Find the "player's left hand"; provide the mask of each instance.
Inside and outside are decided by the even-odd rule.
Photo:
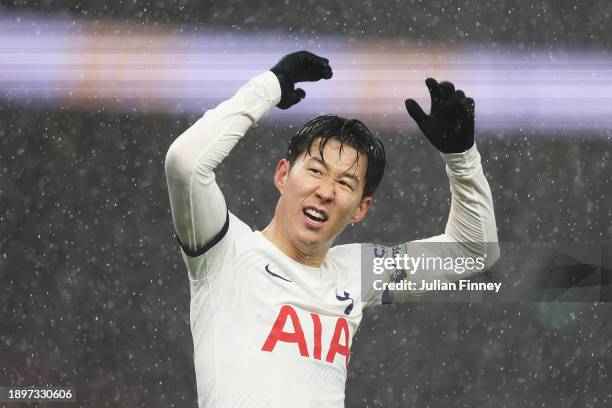
[[[431,98],[431,110],[428,116],[414,99],[406,99],[405,105],[408,112],[434,147],[444,153],[460,153],[469,150],[474,143],[474,115],[475,107],[473,99],[465,96],[464,91],[456,90],[453,84],[449,82],[438,83],[434,78],[427,78],[425,82],[429,90]]]

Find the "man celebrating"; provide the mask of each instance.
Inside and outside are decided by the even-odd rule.
[[[189,276],[191,296],[190,313],[199,407],[319,407],[343,407],[345,382],[352,338],[361,320],[363,307],[376,303],[361,286],[361,243],[331,247],[335,239],[348,224],[362,221],[372,203],[372,197],[383,176],[386,164],[383,145],[362,122],[330,115],[318,117],[305,124],[290,141],[286,157],[278,162],[273,181],[280,194],[273,219],[263,231],[254,231],[228,210],[223,196],[215,180],[214,170],[251,126],[275,106],[286,110],[305,97],[304,90],[294,88],[297,82],[331,79],[332,71],[328,60],[304,51],[285,56],[271,70],[253,78],[231,98],[211,110],[173,142],[167,154],[165,163],[173,220]],[[487,257],[488,265],[495,261],[498,249],[484,244],[498,241],[490,190],[484,176],[474,141],[474,102],[451,84],[428,79],[426,83],[432,98],[431,114],[427,116],[414,100],[406,100],[406,108],[431,143],[441,152],[447,166],[452,195],[451,210],[445,233],[425,241],[458,243],[452,256]]]

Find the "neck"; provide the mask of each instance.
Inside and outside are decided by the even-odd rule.
[[[311,250],[307,250],[301,249],[291,241],[281,227],[280,229],[275,217],[266,228],[262,231],[262,235],[270,241],[286,255],[290,258],[304,265],[314,267],[320,267],[326,255],[329,248],[327,247],[316,248]]]

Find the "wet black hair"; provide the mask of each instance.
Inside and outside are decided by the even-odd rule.
[[[331,138],[340,142],[340,153],[346,144],[367,157],[367,167],[363,197],[372,196],[382,179],[387,165],[384,147],[381,141],[373,135],[367,126],[359,120],[342,118],[336,115],[324,115],[315,118],[306,123],[290,140],[286,156],[287,161],[293,164],[299,155],[306,153],[310,155],[313,143],[320,138],[319,153],[324,161],[323,150],[326,144]],[[358,166],[359,154],[353,165]]]

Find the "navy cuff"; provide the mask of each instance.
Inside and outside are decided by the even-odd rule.
[[[207,243],[202,247],[193,251],[182,243],[178,236],[179,235],[175,235],[178,242],[181,247],[186,254],[191,257],[196,257],[200,256],[204,254],[215,245],[224,238],[229,228],[229,212],[227,212],[226,219],[224,224],[221,230]]]

